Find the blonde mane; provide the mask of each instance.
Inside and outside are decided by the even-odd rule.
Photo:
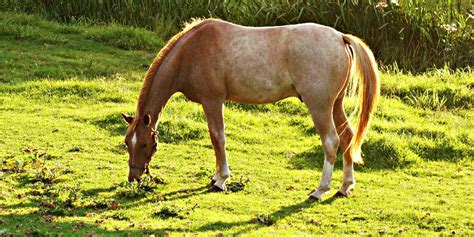
[[[185,34],[199,26],[207,22],[208,19],[194,18],[190,21],[185,23],[184,27],[183,27],[182,31],[172,37],[163,48],[162,48],[154,59],[148,70],[144,80],[144,83],[140,92],[140,96],[139,96],[136,114],[137,117],[141,115],[143,111],[144,106],[152,84],[156,74],[162,63],[168,54],[174,47],[177,43]]]

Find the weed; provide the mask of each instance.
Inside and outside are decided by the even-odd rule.
[[[184,218],[182,213],[184,210],[184,209],[178,206],[172,204],[170,205],[162,205],[158,210],[153,213],[153,216],[156,217],[163,219],[172,218],[177,218],[181,219]]]
[[[41,208],[42,206],[41,212],[51,215],[60,216],[67,216],[73,214],[75,208],[81,207],[85,202],[89,202],[85,198],[80,189],[79,184],[77,183],[72,186],[68,186],[59,184],[52,186],[46,186],[42,196],[39,197],[39,204]]]
[[[79,152],[83,149],[82,148],[78,146],[74,146],[72,147],[66,151],[70,152]]]
[[[268,214],[269,213],[262,215],[257,215],[257,216],[254,220],[254,222],[258,223],[263,225],[270,226],[276,223],[276,217]]]
[[[226,184],[227,189],[231,192],[238,192],[244,190],[244,189],[246,185],[250,180],[250,178],[248,175],[245,181],[243,181],[243,176],[241,176],[239,182],[231,182]]]
[[[130,220],[130,216],[129,218],[128,216],[125,212],[117,211],[119,212],[115,212],[109,217],[116,220],[124,221],[123,220],[129,221]]]
[[[404,98],[409,104],[418,108],[429,109],[435,110],[438,111],[443,109],[444,108],[447,101],[447,98],[440,96],[439,95],[437,91],[429,92],[431,91],[425,91],[422,93],[411,92],[410,95]]]
[[[117,188],[116,192],[119,197],[132,198],[142,197],[145,196],[146,192],[145,190],[140,188],[140,184],[137,182],[124,182]]]
[[[159,178],[155,178],[150,175],[145,174],[141,177],[140,181],[132,181],[119,183],[116,192],[118,196],[128,198],[134,198],[143,197],[147,195],[148,193],[152,193],[156,190],[157,184],[162,184],[164,183],[163,179]]]

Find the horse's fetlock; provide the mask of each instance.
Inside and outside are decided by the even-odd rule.
[[[213,181],[217,181],[219,178],[219,176],[217,172],[213,175],[212,179]]]
[[[355,186],[355,181],[352,179],[348,180],[344,180],[342,184],[343,187],[351,187]]]
[[[317,190],[324,193],[325,192],[329,191],[331,188],[331,186],[329,185],[325,186],[322,186],[318,187],[318,189]]]
[[[221,177],[223,179],[229,179],[230,177],[230,171],[229,170],[225,171],[225,169],[221,174],[220,178]]]

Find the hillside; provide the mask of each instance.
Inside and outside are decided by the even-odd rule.
[[[168,104],[159,125],[160,146],[150,166],[155,179],[140,185],[126,182],[128,156],[122,142],[126,127],[119,116],[121,112],[133,114],[137,98],[147,67],[164,42],[150,31],[116,25],[94,26],[83,23],[71,25],[48,21],[36,16],[0,12],[0,235],[21,234],[71,233],[79,235],[121,233],[142,234],[175,232],[217,234],[363,234],[473,234],[474,198],[470,195],[473,187],[474,127],[473,92],[474,74],[470,69],[455,71],[439,69],[415,76],[396,71],[382,72],[382,98],[363,147],[365,165],[355,167],[356,188],[350,198],[337,199],[331,197],[340,185],[342,175],[340,154],[335,167],[333,188],[321,203],[306,202],[307,195],[319,182],[323,161],[321,145],[305,107],[297,98],[289,99],[270,105],[256,106],[227,103],[225,113],[228,156],[232,173],[231,190],[223,193],[208,192],[205,187],[214,169],[214,156],[202,108],[177,93]]]

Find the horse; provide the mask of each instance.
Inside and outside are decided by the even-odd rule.
[[[129,181],[138,180],[145,173],[149,173],[149,164],[157,148],[157,136],[156,127],[166,103],[174,93],[180,92],[191,101],[201,104],[206,117],[211,141],[215,152],[216,162],[216,170],[209,185],[216,191],[226,191],[225,183],[231,177],[226,152],[225,128],[223,112],[225,100],[239,103],[256,104],[273,103],[289,97],[297,97],[307,106],[315,127],[320,136],[324,153],[324,162],[320,184],[310,195],[311,199],[321,200],[323,195],[330,190],[334,165],[339,145],[343,152],[343,175],[342,186],[335,195],[348,196],[355,184],[353,163],[362,163],[360,148],[375,108],[380,88],[377,65],[373,54],[367,45],[358,37],[340,32],[332,28],[314,23],[309,23],[270,27],[247,27],[216,19],[202,19],[188,24],[182,31],[171,38],[159,52],[147,71],[139,96],[134,117],[121,113],[122,117],[128,124],[125,140],[129,156]],[[356,88],[358,115],[357,127],[355,131],[349,123],[343,107],[343,99],[349,88]]]

